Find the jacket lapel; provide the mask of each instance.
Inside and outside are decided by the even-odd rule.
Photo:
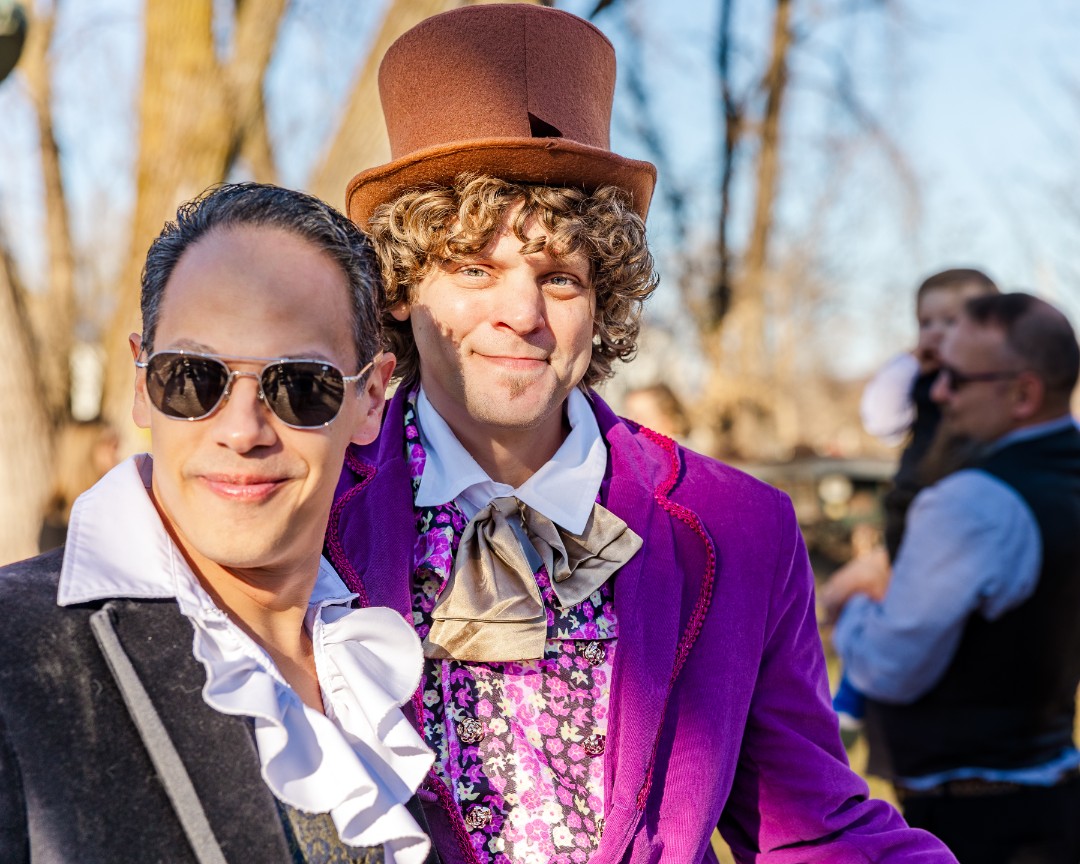
[[[590,864],[620,861],[641,819],[641,792],[650,783],[655,747],[663,721],[680,633],[680,612],[683,589],[672,518],[658,503],[666,480],[673,479],[678,462],[660,459],[657,448],[645,447],[630,430],[603,402],[594,396],[594,410],[609,447],[609,482],[606,507],[621,518],[643,539],[643,548],[616,575],[615,598],[619,634],[612,680],[608,745],[605,754],[605,798],[610,802],[604,836]]]
[[[327,529],[327,546],[330,559],[350,589],[360,594],[362,604],[387,606],[396,610],[411,622],[410,569],[416,532],[411,486],[404,454],[404,413],[405,395],[400,388],[388,406],[379,438],[367,447],[350,447]]]
[[[201,697],[206,672],[192,654],[193,629],[172,600],[152,601],[122,601],[112,605],[115,632],[162,721],[190,777],[218,843],[229,861],[289,862],[290,858],[276,804],[271,793],[262,780],[260,762],[247,719],[223,715],[208,706]]]

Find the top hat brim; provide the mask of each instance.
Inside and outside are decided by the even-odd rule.
[[[359,173],[349,182],[346,193],[346,206],[349,217],[365,230],[375,209],[406,191],[431,184],[448,185],[461,173],[473,173],[493,176],[510,182],[581,188],[589,192],[610,184],[629,194],[634,212],[645,220],[656,181],[656,168],[649,162],[627,159],[608,150],[558,138],[491,138],[444,144],[420,150],[386,164]]]

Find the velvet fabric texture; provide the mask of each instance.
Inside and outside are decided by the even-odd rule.
[[[196,860],[90,629],[89,618],[102,604],[59,607],[55,603],[63,549],[0,569],[0,603],[8,622],[0,631],[0,860],[6,864],[137,864],[185,864]],[[193,629],[173,600],[120,600],[114,608],[113,625],[125,651],[152,700],[184,764],[224,854],[230,864],[293,862],[275,800],[261,778],[259,759],[247,719],[214,712],[200,697],[206,674],[192,654]],[[358,849],[357,861],[370,861],[369,850]]]
[[[672,441],[617,418],[595,394],[592,403],[610,454],[601,502],[643,539],[643,547],[613,578],[620,639],[614,663],[604,775],[606,828],[590,864],[715,862],[709,839],[717,824],[739,861],[766,864],[877,862],[954,862],[953,856],[931,835],[910,829],[889,804],[868,799],[867,785],[848,767],[831,704],[814,606],[812,575],[790,502],[783,494],[734,469],[681,448]],[[391,606],[411,620],[410,581],[416,526],[404,447],[404,387],[390,403],[379,440],[364,448],[350,447],[328,528],[327,552],[344,580],[366,603]],[[444,862],[475,862],[460,810],[441,781],[431,776],[420,789],[435,845]]]
[[[462,172],[485,173],[508,181],[583,188],[590,191],[607,184],[617,186],[630,194],[635,212],[645,219],[656,180],[655,166],[620,156],[609,150],[609,130],[617,62],[612,44],[594,25],[565,11],[529,4],[488,4],[458,8],[424,20],[392,43],[380,65],[379,84],[393,161],[358,173],[349,183],[346,194],[347,215],[364,228],[377,205],[395,199],[402,191],[429,183],[447,184]]]

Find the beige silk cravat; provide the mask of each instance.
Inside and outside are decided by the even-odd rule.
[[[579,536],[559,528],[551,520],[511,496],[495,498],[466,525],[455,559],[452,573],[433,610],[431,629],[423,644],[426,658],[481,662],[500,662],[542,658],[547,634],[546,611],[534,574],[544,564],[561,608],[574,607],[595,591],[640,549],[643,540],[615,515],[596,503],[583,533]]]

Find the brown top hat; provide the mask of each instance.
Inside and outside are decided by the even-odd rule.
[[[604,185],[615,185],[632,195],[633,208],[643,219],[647,213],[657,173],[652,163],[624,158],[609,150],[609,127],[615,80],[615,52],[609,40],[589,22],[560,10],[528,4],[493,4],[462,7],[425,19],[392,43],[380,65],[380,94],[390,142],[392,162],[356,174],[346,188],[347,214],[364,228],[375,208],[406,190],[428,183],[447,184],[461,172],[484,173],[510,181],[594,189]]]

